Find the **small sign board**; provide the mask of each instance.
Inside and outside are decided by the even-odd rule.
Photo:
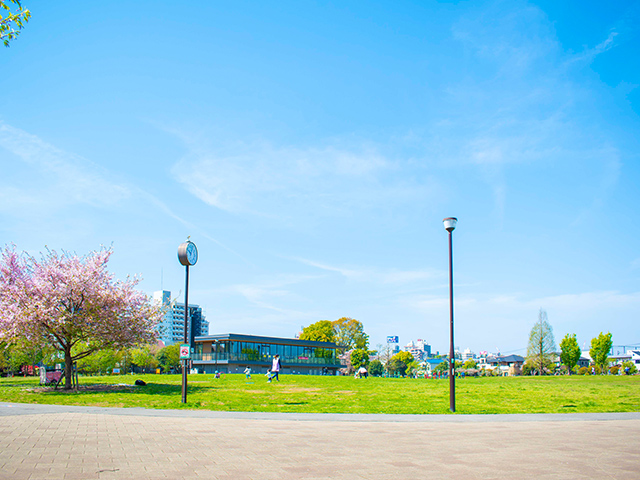
[[[387,343],[399,343],[399,337],[397,336],[387,336]]]
[[[180,359],[189,359],[190,357],[190,345],[188,344],[181,344],[180,347]]]

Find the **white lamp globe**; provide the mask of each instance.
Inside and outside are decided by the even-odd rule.
[[[457,221],[457,218],[453,217],[449,217],[444,219],[443,220],[444,226],[447,231],[451,232],[455,229]]]

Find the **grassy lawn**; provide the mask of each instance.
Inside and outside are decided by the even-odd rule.
[[[90,391],[68,392],[39,389],[38,378],[0,378],[0,401],[8,402],[174,409],[181,408],[232,411],[328,413],[362,413],[437,414],[448,413],[448,380],[385,378],[355,379],[351,377],[334,377],[283,375],[280,383],[268,384],[264,376],[255,374],[251,380],[237,374],[216,379],[211,375],[189,375],[188,404],[181,405],[181,375],[146,375],[99,377],[80,377],[80,385],[133,384],[136,379],[143,379],[148,386],[127,388],[117,391]],[[466,414],[599,412],[619,412],[640,411],[640,376],[606,376],[467,378],[456,380],[456,399],[457,413]]]

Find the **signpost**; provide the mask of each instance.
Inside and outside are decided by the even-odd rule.
[[[185,266],[185,290],[184,323],[184,343],[180,348],[180,357],[183,363],[182,368],[182,403],[186,403],[187,399],[187,368],[189,363],[190,353],[190,345],[188,344],[189,326],[189,313],[188,300],[189,278],[189,267],[196,264],[198,257],[196,245],[188,239],[187,241],[179,245],[178,252],[178,258],[180,263]],[[185,355],[183,358],[183,348],[186,347]]]

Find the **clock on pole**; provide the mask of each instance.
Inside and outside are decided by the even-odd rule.
[[[178,252],[178,258],[180,263],[184,266],[192,266],[196,264],[198,259],[198,253],[196,245],[189,240],[179,245]]]
[[[191,346],[188,336],[192,330],[193,326],[190,321],[188,298],[189,284],[189,267],[195,265],[198,259],[198,253],[196,245],[188,237],[186,242],[181,243],[178,248],[178,258],[181,265],[185,266],[185,279],[184,324],[184,343],[181,347],[182,371],[182,403],[186,403],[187,399],[187,370],[189,362],[189,357],[182,354],[185,346],[187,354]]]

